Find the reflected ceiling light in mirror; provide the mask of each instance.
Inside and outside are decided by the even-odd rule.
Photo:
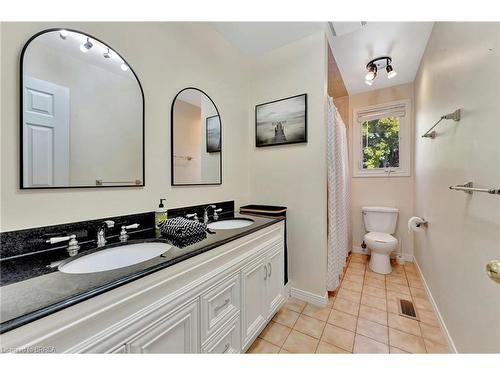
[[[128,70],[128,66],[124,63],[122,63],[121,66],[121,70],[124,71],[124,72]]]
[[[370,86],[374,85],[373,84],[373,80],[365,80],[365,84],[369,85]]]
[[[60,35],[61,39],[65,40],[69,34],[69,32],[67,30],[63,29],[62,28],[59,32],[59,37]]]
[[[80,46],[80,50],[84,53],[88,52],[93,46],[93,45],[90,40],[91,39],[87,37],[86,42]]]

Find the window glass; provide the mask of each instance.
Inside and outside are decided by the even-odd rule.
[[[361,127],[362,143],[362,169],[393,168],[398,168],[400,165],[399,149],[400,151],[400,121],[399,117],[386,117],[363,122]]]

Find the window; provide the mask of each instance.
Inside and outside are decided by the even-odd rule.
[[[406,100],[368,107],[359,108],[354,111],[353,144],[353,177],[410,176],[410,160],[411,148],[409,140],[410,132],[410,102]]]

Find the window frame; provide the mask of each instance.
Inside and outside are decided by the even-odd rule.
[[[352,177],[411,177],[411,159],[412,151],[411,147],[412,123],[412,108],[410,99],[392,101],[374,105],[356,108],[353,110],[352,155],[353,164]],[[362,168],[363,155],[362,134],[362,127],[360,122],[358,122],[358,113],[370,110],[378,110],[383,111],[389,107],[393,107],[402,104],[405,108],[405,117],[399,117],[399,163],[401,165],[397,168],[380,168],[366,169]]]

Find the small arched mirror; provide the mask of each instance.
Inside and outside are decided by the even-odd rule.
[[[182,90],[176,96],[172,104],[171,115],[171,169],[172,173],[171,182],[172,186],[195,185],[213,185],[222,183],[222,150],[221,121],[219,112],[215,104],[209,96],[199,89],[190,87]]]
[[[61,29],[48,29],[40,32],[31,37],[24,47],[21,56],[21,188],[105,187],[114,186],[144,186],[144,95],[138,78],[124,58],[104,42],[80,31]]]

